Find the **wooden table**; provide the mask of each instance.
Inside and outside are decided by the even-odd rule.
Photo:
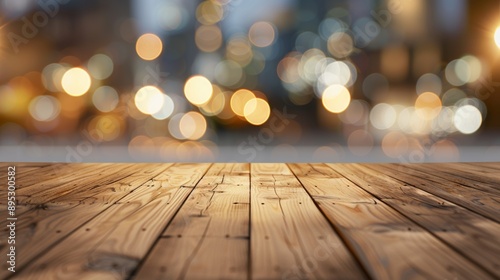
[[[263,279],[496,279],[500,278],[500,163],[394,164],[206,164],[127,164],[105,163],[94,164],[38,163],[16,164],[17,197],[16,224],[16,273],[8,272],[5,260],[7,252],[7,229],[2,225],[0,245],[2,260],[0,278],[29,279]],[[7,163],[1,163],[0,180],[3,188],[0,192],[1,215],[5,224],[7,195],[5,190]]]

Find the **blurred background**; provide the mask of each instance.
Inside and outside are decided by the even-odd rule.
[[[0,161],[325,161],[331,162],[362,161],[420,162],[433,161],[498,161],[500,157],[500,2],[495,0],[336,0],[189,0],[0,0]]]

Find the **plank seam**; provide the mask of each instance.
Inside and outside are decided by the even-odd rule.
[[[213,165],[213,163],[211,163],[208,167],[203,174],[190,190],[189,192],[184,199],[181,204],[172,216],[172,217],[160,232],[158,236],[147,251],[145,255],[144,255],[136,266],[131,272],[125,279],[129,280],[134,278],[135,274],[139,271],[147,259],[151,254],[153,250],[156,246],[162,237],[162,233],[168,228],[177,215],[184,204],[190,196],[196,187],[199,183],[205,176]]]
[[[376,198],[382,203],[386,205],[386,206],[400,214],[413,223],[425,231],[438,240],[450,249],[455,252],[460,256],[467,260],[487,274],[493,277],[493,279],[497,277],[490,272],[490,271],[474,260],[463,254],[459,251],[453,246],[451,246],[448,242],[429,230],[423,225],[418,222],[392,206],[384,201],[382,198],[376,195],[362,187],[340,173],[340,172],[325,164],[326,166],[345,178],[345,179],[349,181],[359,188],[372,196]]]
[[[286,164],[287,167],[305,191],[316,207],[332,228],[344,245],[349,253],[350,253],[355,261],[361,269],[362,273],[366,276],[367,279],[374,279],[370,274],[359,258],[354,249],[352,245],[349,241],[336,226],[328,217],[324,211],[319,206],[317,202],[308,190],[304,185],[292,168],[289,167],[289,164]],[[315,167],[311,166],[313,169]]]
[[[53,244],[49,246],[42,252],[34,256],[28,261],[26,262],[26,266],[19,268],[19,270],[16,270],[16,274],[22,273],[27,266],[32,262],[37,259],[51,250],[60,243],[62,242],[74,233],[103,213],[111,207],[113,206],[113,204],[109,204],[106,208],[99,212],[97,214],[90,218],[79,226],[69,232],[58,241]],[[150,178],[152,178],[156,177],[156,176],[170,168],[170,167],[174,165],[171,165],[164,169],[163,169],[155,175]],[[144,183],[138,184],[138,185],[134,190],[134,191],[138,188],[146,183],[152,179],[147,179]],[[130,193],[126,193],[119,199],[116,202],[120,201]],[[11,275],[6,278],[6,280],[12,279],[16,276],[15,275]],[[133,174],[128,175],[132,177]]]
[[[431,195],[438,197],[443,200],[447,202],[451,203],[464,208],[480,216],[496,223],[498,223],[499,222],[483,214],[476,211],[476,210],[472,209],[467,206],[457,202],[453,202],[448,199],[441,196],[442,195],[432,193],[411,183],[406,181],[407,180],[400,179],[390,174],[383,172],[381,172],[383,174],[400,182],[416,188]],[[372,168],[364,164],[363,165],[363,166],[372,170],[376,172],[380,172],[380,171]],[[409,176],[413,176],[406,173]],[[468,186],[463,186],[466,187]]]
[[[483,193],[488,194],[498,195],[498,191],[489,184],[491,183],[479,181],[478,180],[460,175],[460,173],[454,174],[450,171],[448,172],[445,170],[440,170],[441,173],[434,174],[432,175],[441,179],[448,180],[450,180],[445,176],[454,176],[459,177],[462,179],[476,182],[481,184],[485,184],[485,188],[479,188],[475,187],[473,184],[467,184],[456,182],[455,183],[463,186],[469,188],[479,191]],[[426,170],[418,169],[416,170],[425,174]],[[401,165],[397,164],[395,164],[399,166]],[[409,173],[405,172],[403,172],[407,174]]]

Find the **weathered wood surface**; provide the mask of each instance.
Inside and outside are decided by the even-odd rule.
[[[285,164],[252,164],[251,177],[252,184],[251,213],[251,275],[253,279],[331,279],[333,275],[341,279],[362,279],[364,276],[362,271],[346,247],[301,185],[289,170]]]
[[[496,269],[500,267],[500,244],[499,240],[500,224],[469,211],[462,207],[414,187],[397,181],[372,169],[356,164],[341,164],[329,166],[357,185],[419,225],[470,259],[477,260],[477,264],[482,266],[490,272],[500,278],[500,271]],[[482,248],[488,248],[487,252]]]
[[[361,279],[365,278],[382,279],[418,278],[435,279],[499,279],[500,272],[500,163],[390,164],[260,164],[239,163],[193,164],[126,164],[18,163],[16,168],[17,194],[16,248],[17,252],[16,273],[8,272],[6,262],[1,263],[0,279]],[[8,229],[4,226],[0,231],[0,254],[6,256]],[[5,208],[7,201],[6,190],[0,192],[0,206]],[[5,221],[7,212],[2,210],[0,214]],[[4,171],[0,178],[4,182],[7,178]],[[0,163],[3,169],[10,164]]]

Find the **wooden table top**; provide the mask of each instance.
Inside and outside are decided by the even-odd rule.
[[[2,225],[0,244],[2,259],[1,279],[221,279],[400,279],[404,278],[445,279],[500,279],[500,163],[392,164],[252,164],[245,163],[153,164],[136,164],[99,163],[88,164],[46,163],[20,163],[16,165],[16,273],[8,271],[6,262],[8,229]],[[0,181],[4,187],[0,192],[1,215],[5,224],[7,197],[6,187],[8,163],[0,163]]]

